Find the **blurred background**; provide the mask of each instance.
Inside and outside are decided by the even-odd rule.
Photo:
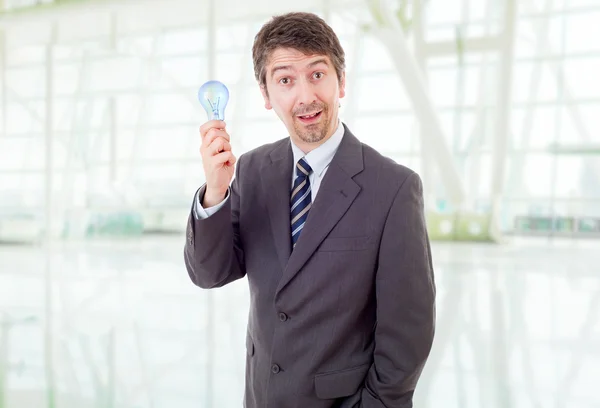
[[[347,54],[347,95],[342,101],[341,118],[363,142],[420,173],[424,181],[428,227],[432,242],[438,292],[438,323],[434,346],[415,396],[415,408],[599,408],[600,404],[600,171],[600,0],[308,0],[301,2],[266,0],[0,0],[0,408],[221,408],[242,407],[248,289],[245,279],[211,292],[193,287],[182,262],[186,223],[195,190],[204,182],[197,129],[207,119],[195,96],[200,84],[215,78],[229,86],[231,98],[225,113],[235,155],[288,135],[272,111],[265,111],[252,69],[251,48],[255,32],[274,14],[297,10],[316,12],[334,27]]]

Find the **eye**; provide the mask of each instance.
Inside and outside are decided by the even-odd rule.
[[[324,75],[324,73],[322,72],[317,72],[313,74],[313,77],[316,79],[321,79]]]
[[[280,83],[284,85],[286,85],[290,83],[290,78],[284,77],[279,80],[279,84]]]

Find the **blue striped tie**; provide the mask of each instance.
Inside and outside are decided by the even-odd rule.
[[[291,223],[292,241],[293,247],[295,247],[308,215],[311,205],[311,188],[309,179],[309,175],[313,172],[311,168],[303,158],[298,161],[296,168],[296,177],[291,195]]]

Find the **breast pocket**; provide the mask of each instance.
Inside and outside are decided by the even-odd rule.
[[[355,251],[368,249],[372,244],[371,237],[367,236],[361,236],[357,237],[330,237],[325,239],[318,248],[317,251],[323,252],[336,251]]]

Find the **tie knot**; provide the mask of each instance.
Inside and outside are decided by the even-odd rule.
[[[301,158],[297,163],[296,168],[296,175],[299,177],[307,177],[311,172],[312,174],[312,169],[304,159],[305,158]]]

